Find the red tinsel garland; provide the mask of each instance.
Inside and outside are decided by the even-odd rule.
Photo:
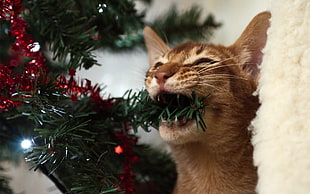
[[[38,49],[39,43],[35,42],[32,38],[26,31],[28,26],[24,19],[19,16],[23,10],[22,7],[21,0],[3,0],[0,4],[0,20],[6,20],[10,22],[10,29],[9,36],[15,36],[15,41],[11,48],[11,58],[7,64],[0,64],[0,111],[9,111],[10,108],[15,107],[21,104],[24,98],[29,98],[34,90],[39,77],[46,77],[46,61],[42,56],[40,49]],[[100,95],[100,88],[98,85],[92,86],[90,81],[86,80],[79,83],[75,78],[75,70],[70,70],[69,73],[70,77],[68,81],[65,76],[61,76],[57,82],[59,87],[65,89],[64,93],[70,95],[73,102],[77,101],[79,97],[86,96],[90,96],[90,100],[96,103],[98,110],[108,110],[113,106],[113,102],[109,100],[104,100]],[[136,138],[130,137],[127,133],[129,128],[127,124],[126,133],[122,132],[118,132],[115,136],[121,139],[122,144],[118,146],[122,151],[115,151],[116,154],[124,154],[125,161],[123,171],[120,175],[121,185],[118,189],[125,191],[126,194],[130,194],[134,193],[134,189],[133,184],[135,175],[132,171],[132,164],[137,162],[138,158],[133,152],[132,145],[136,144]],[[17,66],[22,66],[22,71],[17,73],[15,70]],[[28,58],[30,59],[28,63],[24,63]]]
[[[132,145],[135,145],[137,142],[137,138],[128,136],[128,131],[130,130],[130,126],[128,122],[124,123],[126,134],[122,131],[118,131],[115,135],[116,139],[121,142],[120,145],[116,146],[114,150],[116,154],[124,154],[124,162],[123,173],[119,174],[119,179],[120,177],[121,185],[117,188],[121,191],[124,191],[124,194],[134,194],[134,179],[135,175],[132,170],[132,165],[138,161],[138,157],[133,153]],[[74,102],[78,100],[78,97],[85,96],[90,96],[91,101],[95,102],[96,106],[95,111],[101,113],[102,111],[111,109],[113,105],[113,101],[107,99],[103,99],[100,95],[100,89],[98,85],[92,86],[91,81],[87,80],[82,81],[79,83],[75,78],[75,70],[70,70],[69,73],[70,77],[68,80],[65,76],[61,76],[58,82],[59,87],[65,89],[63,92],[71,96],[71,100]]]
[[[133,184],[135,175],[132,170],[132,165],[137,162],[139,158],[135,155],[131,146],[132,145],[137,143],[137,139],[135,138],[130,137],[121,132],[117,132],[119,133],[116,133],[116,137],[122,139],[122,144],[115,147],[115,153],[120,154],[124,153],[125,162],[124,163],[123,173],[121,174],[120,175],[121,185],[119,188],[120,190],[124,190],[126,194],[133,194],[135,190]],[[125,123],[125,127],[128,132],[129,128],[128,123]],[[118,148],[119,150],[116,149]]]
[[[100,112],[103,110],[109,110],[111,109],[113,105],[113,101],[109,99],[103,99],[101,95],[100,96],[101,89],[98,85],[98,84],[93,85],[92,87],[91,81],[86,79],[81,81],[80,82],[76,80],[75,75],[75,70],[71,69],[70,71],[69,69],[69,79],[68,79],[64,76],[60,76],[60,77],[57,82],[58,87],[65,90],[62,92],[64,93],[71,96],[72,103],[78,101],[79,96],[80,97],[84,97],[89,96],[91,101],[95,103],[96,105],[95,110],[96,112]]]
[[[11,58],[7,64],[0,64],[0,111],[8,111],[9,109],[22,103],[22,98],[28,98],[27,93],[32,92],[38,77],[42,76],[46,70],[46,62],[44,58],[42,58],[41,51],[35,47],[39,46],[26,31],[28,26],[24,19],[19,16],[22,10],[22,5],[20,0],[4,0],[0,5],[0,20],[6,20],[10,22],[10,27],[9,36],[15,36],[15,41],[11,48],[10,52]],[[16,67],[21,66],[22,68],[22,72],[16,72]],[[24,60],[28,57],[32,59],[28,63],[24,64]]]

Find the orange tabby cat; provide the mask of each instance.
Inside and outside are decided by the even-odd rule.
[[[258,97],[253,95],[256,89],[259,72],[258,66],[263,58],[261,50],[264,46],[266,41],[266,32],[269,26],[270,12],[264,12],[257,15],[250,23],[239,38],[233,45],[226,47],[221,45],[205,44],[193,42],[188,42],[177,46],[171,49],[147,26],[144,30],[145,41],[149,56],[150,67],[146,75],[145,84],[150,96],[153,100],[165,101],[165,94],[178,94],[190,96],[193,89],[199,97],[211,94],[206,100],[208,105],[204,110],[203,118],[207,126],[206,132],[196,129],[196,123],[193,119],[189,121],[183,120],[166,127],[165,119],[159,129],[161,137],[170,145],[177,168],[178,176],[174,190],[174,194],[202,194],[206,193],[217,194],[241,194],[255,193],[255,188],[257,181],[257,173],[253,163],[252,155],[253,150],[250,140],[251,136],[248,128],[256,112],[259,105]]]

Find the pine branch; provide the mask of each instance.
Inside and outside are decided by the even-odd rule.
[[[24,17],[30,25],[30,30],[35,39],[39,41],[44,50],[53,52],[53,59],[66,69],[76,69],[82,67],[86,69],[98,64],[96,58],[92,53],[95,49],[104,48],[109,48],[115,51],[133,48],[135,45],[143,46],[143,37],[142,30],[145,25],[149,25],[159,32],[162,32],[168,41],[175,42],[185,39],[198,40],[207,40],[211,36],[213,31],[221,25],[215,22],[213,16],[209,15],[200,22],[202,10],[197,6],[193,6],[190,10],[180,14],[174,7],[163,16],[158,18],[152,23],[145,24],[143,20],[144,14],[140,14],[136,11],[134,2],[129,0],[124,0],[115,2],[106,0],[85,1],[79,0],[70,1],[56,0],[52,1],[48,0],[35,1],[23,0],[24,4],[27,9],[24,13]],[[145,11],[149,11],[147,7]]]
[[[167,120],[167,126],[171,125],[176,119],[181,118],[188,120],[195,119],[197,125],[197,129],[201,129],[204,131],[207,127],[204,122],[202,118],[203,111],[205,106],[208,106],[205,102],[206,97],[200,97],[196,96],[194,91],[189,99],[190,101],[185,102],[183,98],[179,98],[177,95],[176,98],[171,98],[167,104],[159,104],[151,100],[146,90],[141,90],[143,91],[133,93],[131,89],[124,95],[123,99],[118,99],[118,103],[115,104],[114,108],[129,120],[134,130],[137,131],[138,127],[140,127],[147,131],[152,127],[158,128],[161,124],[162,119]]]
[[[62,85],[60,76],[50,75],[37,71],[43,75],[28,76],[33,81],[27,85],[32,89],[23,91],[17,89],[14,100],[22,103],[18,106],[3,114],[0,138],[8,141],[1,141],[1,150],[5,150],[4,145],[13,149],[10,143],[16,144],[22,136],[19,134],[27,134],[31,137],[34,144],[27,154],[28,160],[32,162],[34,169],[42,169],[46,175],[56,174],[61,181],[52,178],[59,187],[72,193],[117,193],[123,182],[122,174],[129,167],[125,165],[138,159],[115,151],[116,147],[123,145],[123,149],[127,148],[127,154],[137,155],[141,159],[135,168],[136,176],[137,183],[143,183],[147,180],[160,186],[164,192],[171,191],[175,175],[174,165],[168,155],[147,149],[142,146],[135,146],[136,137],[128,132],[128,123],[136,132],[139,126],[148,131],[151,126],[158,128],[163,117],[167,121],[167,125],[172,125],[176,118],[189,119],[196,119],[197,129],[205,130],[206,126],[202,119],[206,97],[198,97],[193,93],[189,101],[177,96],[171,97],[167,103],[161,104],[152,101],[145,90],[137,93],[130,91],[122,97],[105,100],[100,98],[100,88],[91,86],[88,82],[82,87],[78,87],[71,74],[70,80]],[[73,0],[45,0],[35,1],[23,0],[25,9],[21,15],[27,19],[30,29],[35,41],[39,41],[42,47],[52,52],[54,57],[63,66],[58,69],[64,74],[70,69],[75,69],[80,67],[89,68],[97,63],[92,51],[99,48],[129,48],[142,43],[143,14],[137,14],[133,1],[127,0],[116,1],[102,0],[91,1]],[[172,15],[163,19],[169,23],[154,24],[154,26],[169,35],[181,31],[185,28],[191,33],[204,28],[209,31],[217,26],[211,17],[200,24],[196,22],[202,13],[193,8],[193,10],[179,15],[175,10],[171,10]],[[169,175],[162,185],[160,178],[163,168]],[[10,46],[12,40],[8,38],[4,48],[5,53]],[[0,31],[5,32],[9,22],[3,22]],[[17,71],[22,71],[23,58],[19,67],[9,66]],[[135,178],[129,170],[128,182]],[[180,38],[190,34],[176,34]],[[144,157],[144,152],[155,154]],[[128,145],[124,144],[124,140],[131,141]],[[6,65],[4,56],[0,61]],[[152,169],[136,168],[143,166]],[[196,32],[196,36],[203,35]],[[169,36],[168,40],[175,40]]]
[[[177,177],[176,171],[176,167],[169,154],[163,151],[158,150],[151,147],[147,145],[138,145],[135,147],[138,158],[139,156],[139,160],[134,166],[134,170],[139,176],[137,177],[139,184],[146,185],[150,189],[142,193],[154,193],[167,194],[171,194]],[[148,166],[144,165],[148,163]]]
[[[66,193],[68,193],[67,189],[53,174],[49,173],[49,172],[44,165],[45,164],[43,164],[39,166],[40,171],[47,177],[52,181],[59,190],[60,191],[65,194]]]
[[[107,0],[86,1],[78,0],[70,1],[56,0],[52,1],[48,0],[34,1],[30,1],[24,0],[24,5],[28,10],[24,16],[30,25],[30,29],[36,40],[40,41],[42,46],[49,45],[47,50],[52,51],[53,55],[53,59],[59,61],[60,64],[66,64],[67,69],[76,69],[79,67],[83,67],[87,69],[94,65],[98,65],[94,55],[92,53],[95,49],[102,48],[112,48],[126,46],[121,40],[123,35],[135,33],[137,29],[141,29],[143,25],[142,19],[142,15],[137,14],[133,2],[128,0],[124,0],[116,2],[112,2]]]
[[[162,38],[167,40],[172,43],[177,42],[185,38],[189,40],[196,41],[202,41],[207,42],[213,33],[214,30],[222,25],[219,23],[215,22],[214,17],[210,14],[200,22],[198,21],[201,19],[202,11],[201,7],[194,5],[188,10],[182,13],[178,13],[174,5],[166,14],[162,16],[157,18],[153,23],[149,24],[154,30],[158,32],[159,35],[162,35]]]
[[[36,40],[41,41],[41,46],[48,45],[48,50],[53,51],[53,59],[58,61],[62,64],[66,64],[68,69],[75,69],[82,66],[86,69],[97,63],[95,56],[91,53],[95,48],[95,40],[91,38],[96,35],[95,26],[89,25],[93,23],[93,18],[83,14],[83,8],[79,6],[79,1],[67,1],[57,0],[53,1],[45,0],[39,1],[24,1],[24,5],[28,9],[29,13],[25,12],[25,16],[24,16],[30,25],[30,29]],[[96,5],[91,1],[87,1],[88,9],[92,11],[96,10]],[[68,57],[70,60],[67,61]]]

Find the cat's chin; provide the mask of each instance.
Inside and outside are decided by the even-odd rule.
[[[160,127],[159,128],[159,132],[162,139],[168,143],[175,144],[182,144],[195,141],[197,136],[199,132],[197,130],[196,123],[194,119],[190,120],[185,123],[179,124],[173,123],[169,126],[167,126],[167,122],[166,121],[162,121],[162,123]]]

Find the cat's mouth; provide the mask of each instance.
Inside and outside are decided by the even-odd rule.
[[[166,125],[167,127],[174,126],[184,126],[190,121],[194,119],[190,118],[189,118],[185,115],[181,114],[181,110],[185,110],[187,108],[185,107],[190,107],[192,103],[192,98],[188,96],[182,94],[176,93],[171,93],[163,92],[158,94],[155,98],[155,100],[159,106],[160,106],[165,110],[161,116],[162,122],[162,124]]]
[[[157,95],[155,99],[158,104],[161,105],[167,106],[171,106],[171,108],[180,107],[185,107],[190,105],[191,103],[191,98],[187,96],[182,94],[174,93],[162,92]]]

